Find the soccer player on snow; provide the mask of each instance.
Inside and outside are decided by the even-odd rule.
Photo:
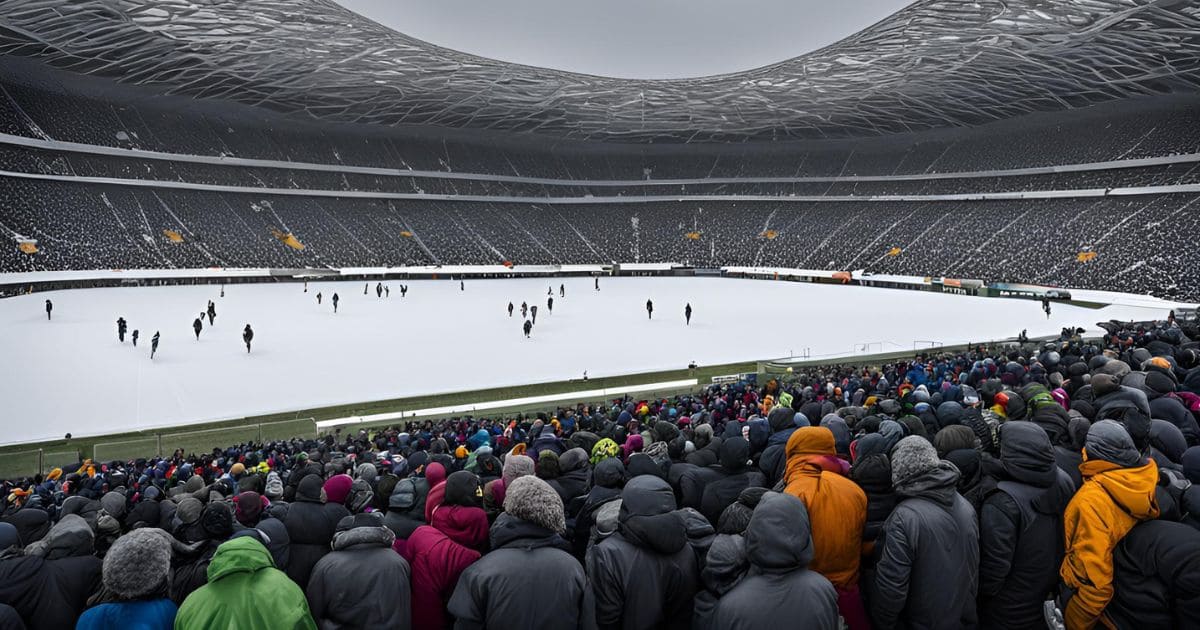
[[[460,291],[465,291],[465,282],[461,280],[460,281]]]
[[[196,318],[193,323],[193,327],[197,341],[199,339],[199,335],[203,328],[203,324],[201,318]]]
[[[548,286],[547,296],[552,296],[553,292],[552,290],[552,286]]]
[[[526,302],[522,302],[521,308],[522,318],[526,318],[528,314],[528,306]]]
[[[560,297],[565,297],[565,284],[560,284]]]
[[[594,280],[595,284],[594,290],[598,291],[600,290],[599,283],[599,279],[597,275]]]
[[[316,297],[318,305],[320,305],[322,300],[322,293],[320,291],[316,296]]]
[[[338,307],[339,297],[337,293],[335,292],[332,297],[332,301],[334,309],[335,314],[337,313]]]
[[[121,343],[123,343],[125,334],[127,327],[126,322],[123,317],[119,317],[116,323],[117,323],[118,336]]]
[[[45,302],[45,309],[47,316],[48,322],[51,318],[51,313],[53,306],[51,300],[47,299]]]
[[[554,301],[552,296],[548,298],[547,304],[548,312],[552,314],[553,305]]]
[[[216,313],[215,310],[215,303],[209,300],[207,311],[210,327],[214,322]]]
[[[384,294],[385,298],[390,298],[390,287],[388,286],[384,286]]]
[[[652,319],[653,305],[652,300],[648,299],[646,303],[646,308],[648,315],[648,319]]]
[[[377,282],[376,290],[377,298],[381,298],[382,296],[383,288],[381,282],[379,282],[378,284]]]
[[[685,311],[684,311],[686,323],[685,325],[690,325],[690,319],[692,315],[692,308],[690,304],[691,303],[687,303],[685,307]]]
[[[307,293],[308,284],[308,280],[304,280],[304,287],[303,292],[306,293]]]
[[[523,327],[524,333],[526,338],[530,338],[530,335],[533,325],[530,320],[526,319],[524,322]]]
[[[407,285],[401,285],[401,294],[402,298],[406,296],[407,290],[408,289]]]
[[[152,350],[150,358],[153,359],[159,344],[160,334],[157,330],[152,337]]]
[[[132,342],[134,347],[138,346],[137,345],[137,341],[139,336],[139,332],[136,328],[132,333]]]
[[[507,308],[509,317],[512,317],[514,309],[514,304],[510,301]]]
[[[536,321],[537,307],[535,304],[534,306],[532,306],[530,310],[532,318],[532,323],[536,325]]]
[[[368,295],[368,291],[369,283],[364,283],[364,290],[363,295]]]
[[[244,329],[242,337],[246,347],[248,353],[250,353],[251,347],[251,342],[253,338],[254,334],[250,324],[247,324]]]

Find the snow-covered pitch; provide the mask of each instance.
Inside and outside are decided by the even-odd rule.
[[[591,278],[468,280],[460,291],[459,280],[408,281],[408,296],[400,297],[400,281],[389,281],[390,298],[363,294],[363,282],[311,282],[306,293],[300,283],[226,285],[224,298],[218,285],[114,288],[46,292],[0,300],[0,351],[5,361],[0,387],[4,410],[0,444],[169,426],[347,403],[579,378],[683,368],[691,361],[707,365],[809,354],[815,357],[881,351],[1013,337],[1026,327],[1030,336],[1056,333],[1065,325],[1094,329],[1096,321],[1165,317],[1167,308],[1127,305],[1094,310],[1055,303],[1049,320],[1035,300],[975,298],[913,291],[725,278],[602,278],[597,292]],[[195,339],[191,325],[211,299],[216,303],[217,319]],[[116,318],[141,332],[138,347],[117,342]],[[531,339],[523,337],[521,301],[539,308]],[[254,328],[253,351],[248,355],[240,337],[247,322]],[[150,337],[161,331],[159,353],[150,361]],[[683,311],[689,301],[694,310],[691,325],[685,327]],[[46,298],[53,300],[53,321],[47,321],[43,305]],[[553,286],[554,312],[547,310],[547,288]],[[654,319],[647,320],[646,299],[654,300]],[[334,315],[331,299],[336,291],[342,300]],[[506,309],[511,300],[516,308],[511,319]]]

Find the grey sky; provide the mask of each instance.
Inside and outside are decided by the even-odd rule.
[[[909,0],[335,0],[342,5],[405,34],[452,49],[511,62],[622,78],[674,78],[702,76],[751,69],[800,55],[848,36],[909,4]]]

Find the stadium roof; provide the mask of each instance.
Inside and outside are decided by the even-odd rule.
[[[1196,91],[1200,86],[1200,8],[1194,0],[920,0],[875,25],[826,48],[770,66],[734,74],[679,80],[612,79],[500,62],[441,48],[391,30],[326,0],[6,0],[0,4],[0,53],[38,58],[57,67],[194,97],[222,99],[338,122],[432,126],[536,133],[565,138],[624,141],[748,141],[872,135],[942,127],[975,125],[1036,111],[1061,110],[1140,95]]]

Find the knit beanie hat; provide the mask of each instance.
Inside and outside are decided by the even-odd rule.
[[[607,458],[612,457],[616,457],[620,451],[619,445],[613,440],[609,438],[604,438],[595,444],[591,452],[591,463],[594,465]]]
[[[240,462],[234,464],[230,469],[230,475],[234,476],[235,478],[245,473],[245,466]]]
[[[278,473],[273,471],[267,474],[264,495],[270,499],[276,500],[282,497],[284,493],[284,486]]]
[[[547,449],[540,452],[537,467],[537,476],[543,479],[554,479],[558,477],[560,473],[559,457],[554,451]]]
[[[535,471],[534,461],[531,457],[524,455],[509,455],[505,460],[502,473],[502,477],[506,484],[510,483],[516,478],[529,475],[533,475]]]
[[[195,523],[200,519],[204,506],[199,500],[189,496],[179,502],[176,512],[177,516],[183,524],[188,525]]]
[[[457,471],[449,475],[445,483],[444,505],[456,505],[470,507],[478,507],[482,500],[479,478],[475,474],[468,471]]]
[[[329,478],[324,484],[324,489],[328,503],[343,504],[351,489],[354,480],[349,475],[339,474]]]
[[[121,600],[134,600],[165,593],[171,567],[171,543],[164,531],[154,528],[138,528],[117,539],[107,553],[103,562],[102,581],[105,588]]]
[[[236,520],[244,526],[251,527],[255,526],[260,519],[262,513],[268,504],[267,499],[256,492],[250,491],[239,493],[236,502]]]
[[[507,488],[503,506],[505,511],[512,516],[561,534],[565,531],[564,509],[560,495],[544,481],[534,476],[526,476],[514,480]]]
[[[364,463],[357,466],[356,473],[357,478],[366,480],[369,483],[374,483],[378,476],[378,472],[375,466],[370,463]]]
[[[225,540],[233,533],[233,513],[228,504],[220,501],[208,504],[204,509],[200,520],[202,529],[214,540]]]
[[[939,460],[937,452],[933,445],[927,440],[919,436],[909,436],[899,441],[891,454],[892,477],[893,485],[899,485],[908,480],[930,471],[937,467]]]

